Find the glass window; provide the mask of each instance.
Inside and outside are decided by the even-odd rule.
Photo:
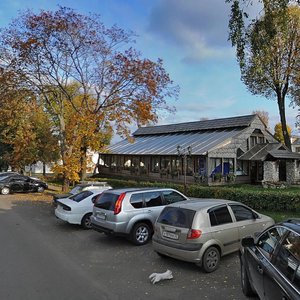
[[[130,201],[131,205],[135,208],[142,208],[143,206],[143,194],[141,193],[136,193],[138,194],[133,194],[130,199]]]
[[[300,236],[295,233],[291,232],[284,241],[277,255],[275,260],[275,264],[280,271],[292,282],[295,284],[298,289],[300,289]]]
[[[211,158],[210,161],[211,159],[212,173],[212,174],[221,173],[222,173],[222,167],[221,158]]]
[[[76,202],[79,202],[93,194],[91,191],[83,191],[70,197],[69,198]]]
[[[234,173],[234,159],[232,158],[224,158],[223,161],[223,174],[226,175],[230,173]]]
[[[244,175],[248,175],[249,171],[249,162],[247,161],[237,160],[236,176],[237,175],[239,176]]]
[[[119,197],[119,195],[118,194],[108,193],[103,193],[96,199],[95,204],[95,206],[103,209],[113,211],[115,207],[115,203]]]
[[[144,193],[144,196],[146,207],[150,207],[159,206],[163,205],[161,194],[160,192],[146,192],[148,193]]]
[[[158,218],[157,222],[160,223],[173,226],[184,228],[191,228],[193,220],[195,213],[195,211],[187,209],[180,208],[174,207],[165,207],[162,212]]]
[[[228,223],[232,223],[232,219],[228,209],[227,206],[223,206],[223,207],[216,208],[209,210],[209,214],[211,225],[211,226],[215,226],[224,224]]]
[[[246,206],[238,205],[230,205],[231,208],[235,216],[237,222],[238,221],[249,220],[257,218],[255,216],[255,214],[251,209],[244,207]]]
[[[170,204],[175,203],[181,201],[188,200],[180,194],[174,191],[170,191],[172,190],[168,191],[163,191],[162,193],[164,197],[165,201],[165,204]]]
[[[160,167],[159,168],[160,161],[159,157],[152,157],[151,160],[151,172],[154,173],[159,173]]]
[[[257,246],[261,249],[266,257],[271,260],[273,252],[280,241],[282,237],[286,231],[286,229],[282,227],[274,227],[267,231],[259,238]]]
[[[256,145],[257,143],[257,137],[255,136],[251,136],[250,139],[250,149]]]

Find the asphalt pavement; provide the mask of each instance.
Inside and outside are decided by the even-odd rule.
[[[133,245],[123,238],[108,237],[98,232],[82,230],[79,226],[67,224],[55,218],[51,203],[43,200],[30,201],[30,194],[27,199],[0,195],[0,300],[48,300],[83,299],[96,300],[107,299],[111,300],[118,299],[233,299],[240,300],[245,298],[242,293],[240,285],[240,276],[238,254],[233,254],[223,258],[219,269],[213,273],[207,274],[195,265],[168,258],[162,258],[153,252],[151,244],[139,247]],[[164,272],[168,269],[172,271],[174,278],[152,285],[148,277],[153,272]]]

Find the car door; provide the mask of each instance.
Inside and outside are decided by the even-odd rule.
[[[9,187],[12,192],[23,192],[24,190],[24,176],[13,176],[9,178],[9,184],[8,182]]]
[[[265,298],[274,300],[279,299],[300,299],[300,235],[294,232],[288,232],[278,250],[272,260],[273,264],[274,264],[273,271],[265,274],[264,281]]]
[[[223,246],[222,253],[223,255],[239,250],[239,238],[238,229],[235,222],[233,222],[232,218],[228,209],[227,205],[221,205],[208,210],[211,226],[211,232],[213,239]]]
[[[266,299],[264,287],[264,283],[267,279],[273,272],[273,268],[271,262],[272,258],[279,243],[281,239],[285,232],[285,229],[281,227],[273,227],[266,231],[259,237],[255,246],[247,249],[245,252],[245,259],[248,263],[249,273],[255,290],[258,294],[261,299]]]
[[[254,236],[255,233],[259,233],[263,231],[266,227],[267,226],[267,222],[262,222],[256,218],[258,218],[258,215],[253,211],[249,208],[242,205],[234,204],[230,204],[229,206],[231,209],[235,218],[237,226],[238,226],[239,237],[240,241],[243,237],[250,236]]]
[[[144,192],[143,195],[145,206],[144,210],[150,221],[151,219],[152,224],[154,224],[157,218],[164,207],[163,204],[163,199],[160,191],[153,191],[149,192]]]

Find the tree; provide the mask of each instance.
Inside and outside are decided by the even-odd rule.
[[[251,113],[254,114],[258,115],[267,128],[268,128],[269,124],[269,113],[265,111],[261,110],[256,110]]]
[[[281,123],[277,123],[274,128],[274,137],[283,144],[285,144],[284,138],[282,132],[282,125]],[[287,125],[287,128],[289,136],[290,138],[292,130],[290,126]]]
[[[46,163],[58,159],[58,140],[52,134],[53,127],[48,117],[41,106],[38,105],[34,94],[29,90],[20,86],[13,73],[6,73],[2,70],[0,73],[0,140],[2,145],[1,150],[1,157],[6,166],[10,165],[13,169],[20,170],[24,170],[25,166],[30,165],[40,160]]]
[[[289,6],[288,4],[295,1],[278,0],[268,1],[262,1],[264,15],[255,19],[247,26],[245,26],[245,20],[248,16],[240,5],[247,2],[243,0],[226,0],[232,3],[231,10],[231,17],[229,23],[230,34],[229,37],[233,46],[236,46],[236,54],[240,67],[243,81],[251,93],[255,95],[262,95],[270,99],[276,99],[279,111],[280,118],[285,145],[291,149],[291,144],[287,128],[285,110],[285,102],[287,97],[295,95],[299,93],[299,86],[295,80],[297,76],[299,65],[300,33],[300,9],[296,6]]]
[[[117,133],[121,135],[129,135],[129,126],[134,122],[143,125],[157,120],[158,111],[162,109],[173,110],[165,104],[168,97],[176,98],[178,94],[178,87],[174,86],[163,66],[162,60],[153,61],[141,57],[140,53],[131,46],[136,35],[115,26],[108,28],[101,22],[99,16],[91,14],[87,16],[80,14],[69,8],[59,7],[57,11],[42,11],[38,14],[29,11],[25,12],[12,22],[9,27],[2,31],[0,37],[0,60],[6,69],[11,69],[22,77],[23,83],[36,93],[38,99],[44,103],[48,112],[57,123],[57,130],[59,134],[61,158],[63,166],[64,186],[68,186],[67,161],[70,157],[68,153],[72,153],[68,141],[64,106],[67,100],[73,109],[79,115],[85,116],[89,115],[89,120],[95,124],[95,134],[107,129],[108,122],[113,121]],[[81,101],[74,101],[78,93],[78,89],[69,89],[70,84],[78,84],[81,96]],[[87,148],[87,139],[82,146],[83,153]]]

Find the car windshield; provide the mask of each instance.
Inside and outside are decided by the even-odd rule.
[[[79,193],[83,190],[83,186],[78,185],[76,186],[72,189],[71,189],[70,193],[74,195]]]
[[[77,194],[70,197],[68,198],[76,202],[79,202],[93,194],[91,191],[85,191],[81,192]]]
[[[177,227],[186,228],[191,228],[195,212],[196,211],[192,210],[174,207],[165,207],[158,219],[157,222],[160,223]]]

